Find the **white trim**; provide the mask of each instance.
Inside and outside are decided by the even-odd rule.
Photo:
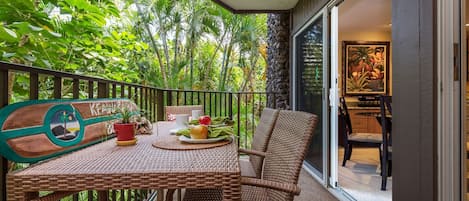
[[[323,178],[319,176],[318,175],[322,174],[313,167],[311,165],[304,161],[302,166],[305,171],[309,174],[316,180],[322,184],[325,188],[327,188],[327,184],[325,183],[324,182]]]
[[[330,27],[331,33],[331,63],[330,94],[329,96],[331,109],[330,122],[331,127],[330,132],[330,176],[329,183],[332,187],[337,188],[338,186],[338,116],[333,114],[338,114],[339,95],[338,92],[338,81],[339,77],[338,72],[338,62],[339,58],[338,53],[339,53],[338,46],[338,7],[334,6],[331,10],[331,23]]]
[[[466,29],[467,25],[465,23],[466,16],[467,10],[465,10],[466,6],[466,0],[460,0],[459,8],[460,14],[459,18],[460,20],[459,26],[460,28],[460,42],[461,46],[460,51],[460,55],[461,77],[460,75],[461,84],[460,95],[461,93],[460,104],[461,111],[460,118],[460,131],[462,131],[460,137],[460,157],[459,159],[461,163],[460,175],[461,183],[460,192],[461,200],[465,200],[467,192],[467,165],[466,161],[467,155],[466,144],[467,140],[466,131],[468,125],[466,125],[466,115],[468,111],[466,109],[466,98],[467,94],[466,90],[467,70],[467,56],[466,52],[468,52],[467,41]]]
[[[438,201],[457,200],[461,200],[460,185],[460,163],[460,136],[459,124],[460,116],[458,119],[460,109],[458,103],[460,98],[459,87],[460,83],[454,80],[454,60],[454,49],[453,44],[460,39],[454,36],[455,32],[459,32],[460,27],[455,25],[455,20],[459,21],[459,19],[454,19],[455,1],[439,0],[437,2],[437,75],[438,79],[437,102],[438,107],[437,124],[438,122],[437,139],[438,153],[437,160],[438,180]]]

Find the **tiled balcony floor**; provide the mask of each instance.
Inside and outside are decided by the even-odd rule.
[[[313,178],[304,170],[302,170],[300,174],[299,180],[298,184],[299,184],[301,188],[301,192],[300,195],[295,197],[294,201],[337,201],[338,199],[333,196],[328,190],[320,184]]]

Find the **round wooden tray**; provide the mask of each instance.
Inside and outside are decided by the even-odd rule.
[[[170,136],[166,136],[158,137],[155,142],[152,143],[153,146],[157,148],[165,149],[170,150],[186,150],[205,149],[212,148],[222,146],[229,144],[233,140],[224,140],[212,143],[202,144],[194,144],[182,142],[178,139],[179,137],[180,136],[171,135]]]

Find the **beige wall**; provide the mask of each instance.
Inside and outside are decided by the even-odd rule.
[[[342,86],[344,85],[342,83],[343,79],[342,75],[343,67],[342,62],[343,64],[342,51],[343,53],[342,46],[342,42],[345,41],[387,41],[391,42],[390,45],[390,49],[387,51],[390,51],[390,58],[388,58],[389,62],[388,72],[389,80],[388,82],[389,86],[389,94],[392,95],[392,53],[391,49],[392,45],[391,38],[392,40],[392,36],[390,31],[386,32],[339,32],[339,63],[338,61],[339,67],[339,80],[339,88],[341,89],[340,94],[342,95],[343,90]]]

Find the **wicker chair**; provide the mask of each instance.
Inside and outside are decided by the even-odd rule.
[[[268,108],[264,108],[264,110],[262,111],[259,123],[255,130],[250,150],[240,148],[238,152],[248,154],[250,159],[240,159],[241,176],[247,177],[260,178],[262,173],[263,164],[264,158],[256,155],[255,153],[261,152],[265,152],[272,133],[272,131],[278,116],[279,110],[275,109]],[[172,200],[174,190],[169,190],[168,193],[169,198],[167,198],[168,201]]]
[[[201,110],[203,114],[204,112],[204,107],[201,105],[188,105],[184,106],[165,106],[165,114],[172,114],[170,115],[179,114],[185,114],[192,115],[192,110]],[[167,118],[168,120],[168,117]]]
[[[262,112],[259,122],[254,133],[252,142],[251,146],[251,150],[239,149],[239,153],[244,153],[249,155],[249,160],[241,159],[240,158],[241,175],[248,177],[260,178],[261,176],[263,164],[263,158],[255,154],[256,151],[265,152],[272,133],[272,131],[278,116],[279,110],[269,108],[265,108]]]
[[[282,110],[280,111],[266,152],[259,152],[258,155],[265,157],[262,179],[242,177],[241,181],[242,185],[242,200],[267,201],[292,201],[294,196],[299,194],[301,189],[297,185],[299,175],[307,148],[309,145],[315,128],[317,123],[317,116],[315,115],[303,112]],[[184,198],[185,201],[218,200],[222,200],[222,191],[215,189],[198,190],[194,189],[187,189]]]

